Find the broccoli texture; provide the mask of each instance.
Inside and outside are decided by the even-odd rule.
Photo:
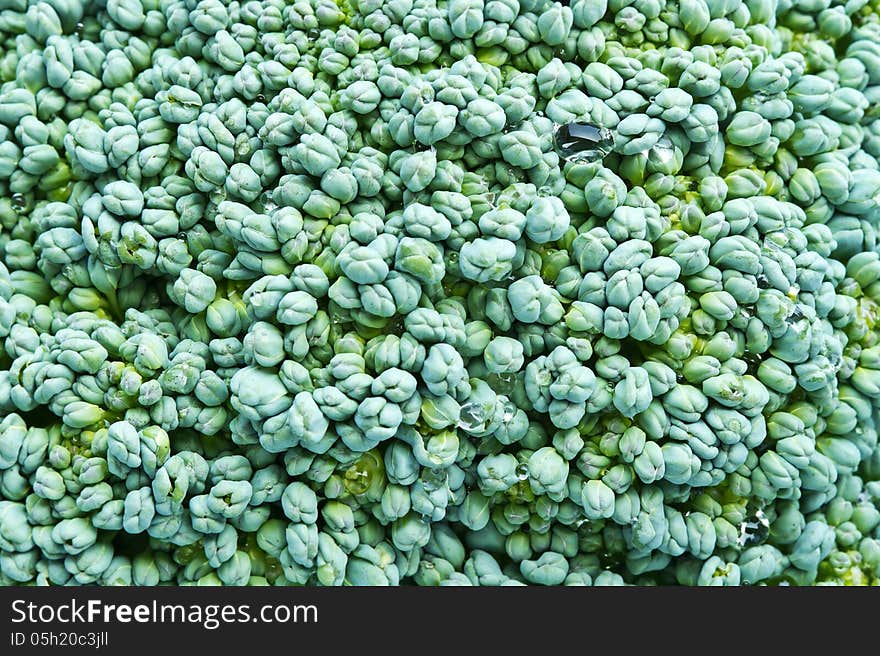
[[[0,14],[0,585],[872,585],[880,582],[880,2],[874,0],[55,0],[4,0]]]

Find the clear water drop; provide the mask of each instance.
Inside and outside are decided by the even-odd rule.
[[[503,405],[502,410],[502,419],[505,423],[509,423],[516,416],[517,408],[515,404],[510,401],[506,401]]]
[[[737,542],[738,546],[743,547],[764,543],[769,535],[769,521],[762,509],[757,509],[740,524],[740,533]]]
[[[552,188],[546,185],[538,188],[537,191],[537,197],[546,197],[553,196]]]
[[[12,209],[17,212],[21,212],[26,208],[27,202],[25,195],[21,193],[14,193],[11,197],[11,201]]]
[[[447,479],[448,479],[446,471],[441,469],[429,469],[422,473],[422,485],[426,491],[431,492],[443,488],[447,483]]]
[[[667,137],[662,137],[649,150],[649,157],[659,165],[664,166],[673,160],[675,155],[673,142]]]
[[[489,413],[487,412],[484,404],[473,402],[469,402],[460,407],[459,419],[458,426],[464,430],[475,431],[480,431],[486,428],[489,418]]]
[[[518,480],[523,481],[529,478],[529,466],[525,463],[520,463],[516,468],[515,472]]]
[[[266,102],[266,98],[265,95],[261,94],[257,94],[256,98],[257,102],[264,103]]]
[[[273,211],[279,206],[275,203],[273,193],[268,190],[261,195],[260,199],[263,209],[263,213],[269,213]]]
[[[491,389],[495,392],[499,394],[509,395],[515,389],[517,380],[517,374],[509,372],[504,372],[500,373],[495,373],[488,376],[486,381]]]
[[[580,163],[599,161],[610,153],[614,145],[614,138],[611,130],[585,123],[578,123],[574,122],[555,126],[553,135],[556,152],[567,162]]]
[[[222,202],[227,199],[227,193],[225,188],[218,188],[210,192],[209,197],[209,201],[215,205],[218,205]]]

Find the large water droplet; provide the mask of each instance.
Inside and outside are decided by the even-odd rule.
[[[491,389],[497,393],[500,394],[508,395],[515,389],[517,380],[517,374],[509,372],[489,374],[486,381]]]
[[[649,157],[658,165],[665,166],[671,161],[672,161],[675,155],[673,142],[667,137],[662,137],[649,150]]]
[[[275,204],[273,193],[269,191],[265,191],[260,197],[260,201],[262,205],[264,213],[270,213],[279,207],[276,202]]]
[[[447,471],[440,469],[429,469],[423,472],[422,477],[422,484],[425,490],[429,492],[434,491],[446,486],[448,478]]]
[[[345,472],[343,476],[343,484],[347,491],[354,495],[364,494],[370,487],[376,467],[375,462],[370,454],[365,454],[349,467]]]
[[[608,128],[602,128],[586,123],[568,123],[555,127],[553,136],[556,151],[565,161],[576,163],[594,162],[602,159],[610,153],[614,145],[613,133]]]
[[[517,406],[508,400],[503,404],[502,411],[502,418],[503,422],[508,423],[513,420],[516,415],[517,410]]]
[[[209,193],[209,201],[215,205],[219,205],[223,201],[227,199],[227,192],[225,188],[217,188]]]
[[[17,212],[21,212],[26,208],[27,202],[26,197],[21,193],[14,193],[11,197],[11,201],[12,209]]]
[[[529,466],[525,463],[521,463],[516,467],[515,472],[518,480],[523,481],[529,478]]]
[[[737,542],[738,546],[743,547],[764,543],[769,535],[769,521],[762,509],[757,509],[740,524],[740,533]]]
[[[460,410],[458,426],[464,430],[473,431],[479,431],[484,430],[490,417],[484,404],[473,402],[469,402],[461,406]]]

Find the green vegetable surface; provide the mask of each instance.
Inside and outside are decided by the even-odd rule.
[[[880,4],[875,0],[89,0],[3,0],[0,9],[0,584],[199,585],[859,585],[880,583]]]

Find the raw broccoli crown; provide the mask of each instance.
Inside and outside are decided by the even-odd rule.
[[[5,0],[0,24],[0,584],[199,585],[860,585],[880,582],[880,244],[880,3],[872,0]]]

